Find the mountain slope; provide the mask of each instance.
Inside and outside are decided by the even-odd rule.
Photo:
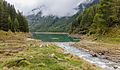
[[[98,0],[88,0],[90,1],[86,0],[85,1],[85,2],[79,4],[81,5],[78,5],[78,10],[79,10],[75,15],[71,16],[67,17],[69,16],[62,17],[52,16],[53,15],[46,16],[42,16],[42,12],[41,11],[36,14],[29,15],[27,16],[28,18],[29,23],[30,31],[35,32],[40,32],[38,31],[43,32],[43,31],[46,32],[44,31],[49,32],[68,32],[70,30],[71,22],[74,21],[77,16],[78,15],[82,12],[87,8],[93,5],[98,3],[100,1]],[[35,8],[34,10],[36,10]]]
[[[28,32],[29,31],[28,27],[28,23],[24,16],[18,11],[17,13],[16,10],[13,5],[10,4],[3,0],[0,0],[0,30],[9,31],[9,30],[13,32]]]
[[[30,23],[29,26],[31,31],[36,32],[36,31],[39,32],[40,31],[41,32],[41,31],[51,31],[54,32],[54,31],[57,31],[57,32],[62,32],[62,31],[65,31],[66,32],[69,28],[70,25],[69,23],[73,21],[73,19],[76,19],[73,17],[71,18],[71,17],[62,17],[62,18],[59,18],[54,16],[47,16],[47,17],[42,17],[40,16],[40,17],[38,16],[37,19],[34,19],[33,16],[29,16],[29,21]],[[30,17],[33,17],[30,19]],[[36,15],[35,18],[36,18]],[[31,20],[33,20],[31,21]],[[34,21],[36,21],[34,22]],[[33,22],[31,23],[31,22]],[[39,18],[38,18],[39,17]]]
[[[72,22],[72,27],[71,25],[70,33],[86,34],[90,35],[92,34],[93,36],[93,34],[102,36],[103,35],[107,35],[108,37],[108,35],[113,37],[113,34],[116,38],[120,33],[120,3],[119,5],[120,1],[116,0],[111,0],[105,1],[107,0],[101,0],[99,4],[91,7],[87,9],[81,14],[78,16],[74,22]]]

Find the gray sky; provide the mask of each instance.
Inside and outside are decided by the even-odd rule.
[[[72,15],[78,11],[74,9],[78,7],[78,3],[79,4],[84,1],[86,0],[5,0],[8,1],[10,3],[15,5],[15,8],[20,10],[21,12],[22,10],[25,15],[31,14],[29,13],[32,9],[40,7],[41,7],[40,11],[41,10],[43,14],[43,16],[50,15],[54,15],[62,17],[63,16],[68,16]]]

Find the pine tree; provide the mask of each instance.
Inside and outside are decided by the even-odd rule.
[[[10,30],[14,32],[17,31],[28,32],[29,31],[28,27],[28,23],[25,17],[20,13],[19,12],[17,13],[13,5],[11,5],[5,1],[1,0],[0,1],[0,30],[2,30],[6,31]]]
[[[14,23],[14,31],[18,32],[19,30],[19,23],[17,18],[15,18]]]
[[[102,17],[102,15],[97,13],[94,17],[93,22],[94,23],[90,26],[92,26],[90,31],[93,33],[100,34],[104,35],[107,29],[107,23]]]
[[[12,26],[11,26],[13,22],[12,23],[11,16],[9,16],[8,19],[9,30],[13,29],[12,28]]]
[[[111,27],[113,25],[117,26],[120,25],[120,0],[115,0],[113,1],[112,14],[110,18],[111,23]]]
[[[23,16],[22,15],[18,10],[18,16],[17,16],[19,23],[19,28],[21,32],[29,32],[28,23],[25,17]]]
[[[87,32],[89,34],[96,34],[103,35],[105,34],[113,28],[118,28],[116,29],[120,28],[120,0],[100,0],[100,3],[99,4],[94,6],[87,9],[79,16],[81,18],[75,21],[77,23],[73,23],[71,28],[72,29],[71,31],[73,32],[77,30],[78,30],[77,33],[82,33],[82,31]],[[77,26],[73,26],[74,25],[79,25]],[[74,27],[74,31],[73,29]]]

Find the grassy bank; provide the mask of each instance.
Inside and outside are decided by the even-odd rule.
[[[77,46],[75,47],[82,49],[80,48],[87,50],[91,53],[92,51],[92,54],[96,54],[102,56],[104,56],[104,59],[107,59],[113,61],[117,63],[120,63],[120,56],[119,58],[120,54],[120,29],[116,28],[112,28],[104,35],[100,35],[94,34],[96,35],[91,35],[87,36],[89,35],[81,36],[81,41],[80,42],[75,44],[74,46]]]
[[[100,42],[105,43],[116,44],[120,44],[120,28],[110,28],[108,31],[108,33],[107,31],[105,35],[100,35],[94,34],[96,35],[91,35],[87,38],[91,40]]]
[[[64,53],[64,50],[55,46],[55,45],[42,42],[41,41],[33,40],[27,37],[30,37],[30,34],[26,33],[18,33],[6,32],[0,31],[0,70],[101,70],[94,65],[90,64],[79,58],[70,54],[68,54]]]

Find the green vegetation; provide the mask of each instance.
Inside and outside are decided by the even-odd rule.
[[[99,42],[107,43],[114,44],[120,44],[120,29],[116,28],[111,28],[109,33],[106,34],[108,35],[100,35],[102,36],[98,35],[100,36],[92,35],[91,34],[90,39],[96,40],[95,39]]]
[[[71,17],[64,17],[60,18],[53,16],[48,16],[44,17],[39,15],[37,15],[33,17],[33,15],[29,15],[31,16],[28,16],[30,31],[33,32],[68,32],[70,28],[71,23],[70,25],[70,23],[76,18],[75,16]]]
[[[21,33],[16,33],[0,31],[0,70],[100,70],[99,68],[94,65],[88,63],[76,56],[70,55],[72,54],[64,53],[64,50],[52,44],[45,43],[38,41],[26,38],[29,37],[29,34]]]
[[[118,0],[100,0],[100,3],[91,7],[87,9],[81,14],[78,16],[74,22],[72,22],[72,24],[71,28],[70,33],[74,33],[91,35],[95,35],[96,37],[99,36],[110,36],[108,37],[116,36],[117,34],[117,37],[120,33],[118,30],[120,29],[120,1]],[[112,35],[110,34],[115,33]],[[115,31],[112,31],[113,30]]]
[[[3,60],[5,61],[2,63],[0,63],[1,67],[0,65],[1,70],[2,68],[6,69],[5,68],[16,70],[40,70],[38,69],[45,70],[72,70],[70,69],[75,70],[100,70],[95,68],[97,67],[93,67],[93,66],[88,64],[87,62],[83,62],[83,60],[81,60],[78,58],[71,55],[66,54],[62,54],[61,51],[61,49],[56,47],[56,46],[43,47],[41,48],[37,46],[30,46],[32,47],[27,47],[27,50],[25,51],[20,52],[16,54],[11,55],[13,56],[8,56],[6,57],[10,57]]]
[[[46,16],[42,16],[42,12],[41,11],[36,14],[37,15],[33,14],[28,16],[27,17],[29,21],[29,23],[30,31],[35,32],[68,32],[70,29],[70,27],[72,23],[70,22],[74,21],[77,16],[82,12],[84,12],[82,11],[86,8],[88,8],[93,5],[98,3],[100,1],[98,0],[93,0],[92,2],[88,3],[84,3],[84,2],[79,4],[78,7],[78,12],[72,16],[68,16],[60,17],[52,15]]]
[[[0,1],[0,30],[8,31],[11,30],[13,32],[20,32],[18,31],[23,32],[28,32],[29,31],[28,27],[28,23],[25,17],[18,11],[18,14],[16,11],[13,5],[11,5],[5,1],[1,0]]]

